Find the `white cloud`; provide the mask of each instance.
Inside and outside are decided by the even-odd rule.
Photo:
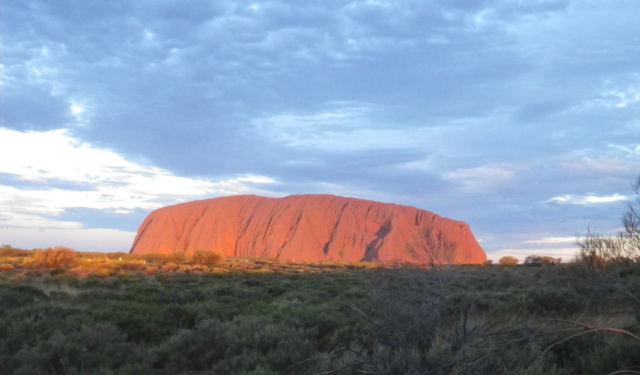
[[[78,115],[82,114],[85,110],[84,109],[81,105],[76,104],[72,104],[70,108],[71,111],[73,115]]]
[[[607,107],[622,108],[630,107],[640,103],[640,93],[636,90],[630,89],[625,91],[619,90],[611,90],[602,94],[599,98],[594,101]]]
[[[286,130],[317,128],[345,128],[350,129],[362,127],[366,125],[366,121],[371,111],[371,105],[365,103],[345,102],[336,102],[327,104],[329,108],[318,112],[302,114],[286,113],[262,119],[257,120],[256,125],[260,128],[267,129],[273,127]]]
[[[461,169],[445,174],[445,178],[456,179],[469,179],[492,180],[503,180],[510,179],[514,175],[513,171],[498,167],[483,166],[474,168]]]
[[[423,132],[418,130],[411,134],[401,129],[382,128],[373,123],[370,117],[372,113],[371,106],[366,104],[343,102],[331,103],[336,108],[309,114],[283,114],[261,119],[255,121],[256,129],[271,141],[277,141],[294,148],[315,149],[327,151],[363,151],[375,149],[415,148],[420,145],[419,139],[425,138]]]
[[[444,178],[446,179],[459,181],[464,185],[465,189],[472,191],[476,191],[499,188],[512,180],[515,176],[515,172],[512,170],[514,166],[510,166],[504,163],[498,164],[491,164],[473,168],[468,168],[458,169],[452,172],[444,173]]]
[[[82,100],[82,101],[74,99],[69,99],[69,110],[71,114],[75,119],[76,125],[81,127],[86,126],[88,121],[91,116],[89,110],[91,109],[86,100]]]
[[[105,149],[100,149],[71,137],[65,129],[45,132],[22,132],[0,128],[0,147],[5,154],[0,165],[0,172],[6,180],[0,187],[0,226],[8,227],[76,229],[83,227],[80,223],[55,220],[71,208],[84,208],[101,210],[121,214],[138,210],[152,210],[168,204],[205,197],[249,193],[270,194],[253,186],[276,182],[269,177],[248,175],[216,181],[176,176],[164,169],[132,163],[120,155]]]
[[[523,241],[525,242],[523,243],[538,245],[545,245],[566,244],[574,244],[576,241],[576,237],[546,237],[540,239]]]
[[[568,194],[554,197],[545,202],[547,203],[570,204],[581,205],[597,204],[608,203],[627,200],[629,198],[616,193],[612,195],[606,196],[586,195],[580,196],[570,195]]]
[[[623,145],[609,144],[608,146],[613,149],[620,151],[623,155],[629,158],[636,158],[640,157],[640,145],[635,145],[627,146]]]

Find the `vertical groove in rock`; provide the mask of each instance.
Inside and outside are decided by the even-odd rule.
[[[207,207],[205,206],[202,211],[202,212],[199,216],[193,223],[188,231],[186,235],[185,247],[184,251],[188,250],[191,247],[189,247],[191,239],[192,234],[197,225],[200,220],[204,217],[207,210]]]

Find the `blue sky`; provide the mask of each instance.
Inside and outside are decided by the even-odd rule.
[[[511,254],[521,259],[530,254],[572,257],[575,237],[590,228],[603,233],[615,232],[632,191],[630,185],[640,169],[640,1],[628,0],[375,1],[267,1],[142,0],[136,1],[8,0],[2,10],[0,149],[0,242],[26,248],[62,245],[88,251],[128,251],[141,220],[153,209],[180,202],[236,194],[280,195],[326,193],[414,206],[468,223],[491,259]]]

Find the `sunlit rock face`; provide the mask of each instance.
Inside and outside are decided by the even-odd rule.
[[[131,250],[133,254],[187,252],[201,249],[212,250],[227,256],[270,258],[291,261],[334,261],[357,262],[366,261],[424,263],[455,263],[470,264],[483,262],[487,257],[466,223],[444,218],[428,211],[406,206],[328,195],[300,195],[277,198],[244,195],[218,198],[180,204],[159,209],[151,213],[141,225]]]

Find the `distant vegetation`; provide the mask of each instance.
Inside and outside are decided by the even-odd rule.
[[[138,255],[119,252],[113,253],[78,252],[66,247],[54,247],[43,249],[26,250],[14,248],[9,245],[1,245],[0,250],[0,272],[5,272],[13,281],[36,276],[53,276],[63,274],[70,276],[83,278],[90,277],[106,278],[118,275],[153,275],[159,273],[199,274],[212,273],[220,274],[241,272],[262,273],[313,273],[324,272],[337,269],[376,268],[384,267],[379,263],[370,263],[326,262],[319,263],[305,262],[283,262],[273,259],[258,259],[237,257],[227,258],[214,251],[200,250],[190,253],[148,254]],[[387,265],[386,268],[401,267],[404,265]]]
[[[520,261],[516,258],[511,256],[505,256],[501,257],[498,263],[501,266],[514,266],[518,264],[519,262]]]

